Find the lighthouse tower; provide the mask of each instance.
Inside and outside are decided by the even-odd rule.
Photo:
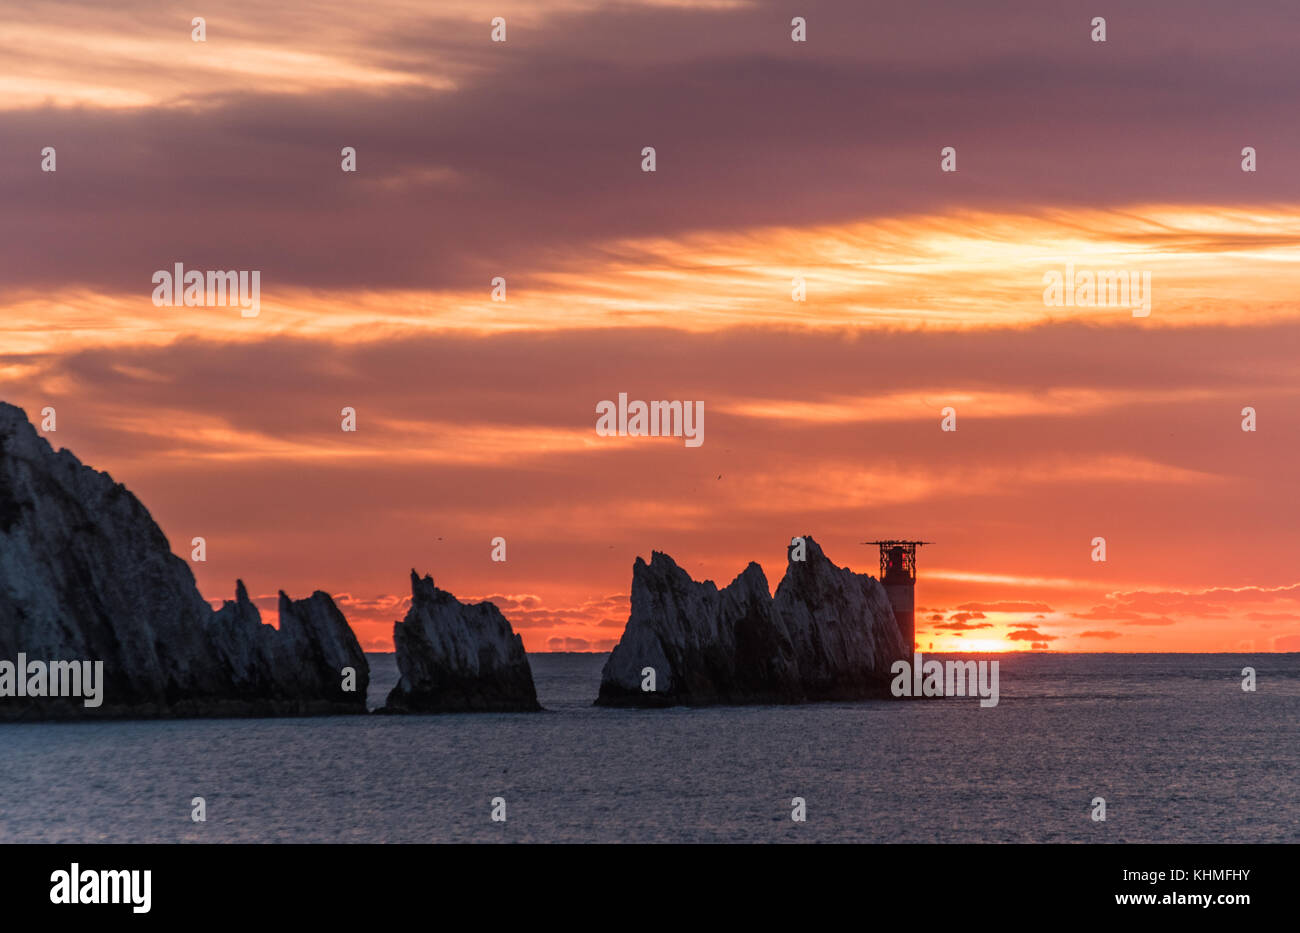
[[[880,554],[880,580],[889,599],[904,642],[910,656],[915,649],[915,607],[914,592],[916,577],[916,547],[934,542],[889,539],[863,543],[878,545]]]

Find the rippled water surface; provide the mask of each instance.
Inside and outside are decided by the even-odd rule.
[[[531,655],[544,713],[266,720],[204,720],[0,725],[0,841],[158,842],[185,841],[381,842],[508,841],[848,841],[859,842],[1052,841],[1300,841],[1300,655],[1001,655],[1001,703],[983,710],[975,699],[640,711],[592,708],[605,655]],[[372,655],[371,706],[379,705],[397,676],[392,655]],[[1240,671],[1246,664],[1258,669],[1258,692],[1242,692]],[[1108,802],[1105,824],[1089,819],[1089,802],[1100,795]],[[791,797],[807,800],[807,823],[790,820]],[[190,800],[206,798],[208,822],[192,823]],[[493,797],[506,798],[505,824],[488,819]]]

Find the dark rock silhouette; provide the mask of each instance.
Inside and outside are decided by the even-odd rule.
[[[67,450],[54,451],[16,407],[0,402],[0,660],[14,661],[21,652],[30,659],[103,661],[103,705],[88,709],[79,697],[0,697],[0,719],[109,717],[297,715],[364,712],[369,668],[358,641],[330,597],[321,591],[297,602],[280,593],[280,630],[263,623],[240,581],[234,599],[215,612],[201,597],[188,564],[172,553],[166,537],[136,497],[108,475],[86,466]],[[355,670],[355,691],[343,691],[344,667]]]
[[[394,641],[400,680],[390,693],[382,713],[431,713],[477,711],[540,711],[530,667],[521,639],[493,603],[463,604],[448,592],[437,588],[429,575],[422,578],[412,569],[412,603],[405,617],[394,625]]]
[[[805,536],[805,561],[789,560],[784,577],[772,597],[762,568],[753,562],[721,591],[712,581],[696,582],[667,555],[654,551],[648,565],[639,557],[634,565],[630,617],[621,638],[604,667],[597,706],[652,706],[799,702],[887,697],[892,662],[909,657],[884,589],[875,578],[834,565],[810,536]],[[654,669],[655,691],[642,690],[645,667]]]

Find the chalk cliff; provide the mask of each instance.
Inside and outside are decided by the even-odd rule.
[[[412,569],[412,603],[403,620],[394,624],[394,643],[400,677],[382,711],[422,713],[477,711],[540,711],[530,667],[520,638],[500,611],[490,602],[463,604],[448,592],[437,588],[429,575],[422,578]]]
[[[172,553],[168,541],[139,500],[107,474],[85,466],[69,450],[54,451],[16,407],[0,402],[0,661],[15,661],[21,652],[29,659],[103,661],[103,705],[88,709],[80,698],[0,696],[0,719],[125,716],[229,716],[364,713],[368,668],[363,652],[341,613],[324,592],[296,602],[280,593],[280,630],[263,624],[241,581],[234,599],[215,612],[201,597],[188,564]],[[355,691],[343,691],[345,667],[355,670]]]
[[[887,596],[876,578],[833,565],[813,539],[805,536],[804,560],[788,559],[786,573],[772,597],[762,568],[754,562],[720,591],[712,581],[696,582],[666,554],[653,552],[649,565],[638,557],[633,569],[630,617],[620,641],[604,667],[597,705],[648,706],[802,702],[887,696],[890,664],[908,655]],[[645,667],[654,669],[654,691],[643,690]]]

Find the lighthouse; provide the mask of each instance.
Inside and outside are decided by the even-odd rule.
[[[910,656],[915,650],[915,606],[914,593],[916,577],[916,547],[934,542],[890,539],[863,543],[878,545],[880,555],[880,579],[890,602],[905,645]]]

